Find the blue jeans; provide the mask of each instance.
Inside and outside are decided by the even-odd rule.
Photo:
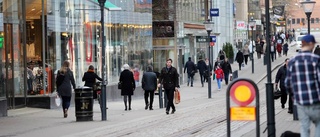
[[[300,126],[301,126],[300,130],[301,134],[301,137],[310,137],[310,122],[313,122],[315,125],[315,137],[320,137],[320,104],[317,104],[313,105],[305,106],[301,105],[297,105],[298,115],[300,122]]]
[[[221,84],[222,78],[218,78],[220,79],[217,79],[218,89],[221,89]]]
[[[188,73],[188,86],[190,82],[191,79],[191,84],[193,87],[193,82],[194,78],[193,77],[195,76]]]

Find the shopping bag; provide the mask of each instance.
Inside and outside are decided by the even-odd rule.
[[[179,104],[180,102],[180,94],[179,90],[176,90],[174,94],[174,98],[175,104]]]
[[[215,76],[216,77],[214,73],[213,75],[213,80],[215,80]]]
[[[276,100],[280,98],[282,93],[281,92],[281,91],[278,87],[276,90],[275,88],[274,96],[274,100]]]
[[[233,79],[233,77],[231,73],[230,75],[230,78],[229,78],[231,82]]]
[[[55,103],[58,108],[61,104],[61,98],[57,95],[55,99]]]

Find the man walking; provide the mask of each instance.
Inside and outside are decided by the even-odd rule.
[[[145,110],[147,110],[149,106],[149,111],[150,110],[153,110],[153,105],[154,93],[157,88],[157,77],[155,73],[154,74],[152,66],[148,66],[147,70],[148,71],[143,73],[142,82],[142,89],[145,90],[144,98],[145,100]],[[148,102],[148,98],[150,94],[150,103]]]
[[[242,64],[244,60],[244,56],[240,49],[239,48],[237,55],[236,53],[236,58],[235,59],[238,63],[239,67],[239,70],[241,70]]]
[[[289,60],[289,58],[285,59],[285,64],[281,67],[279,69],[276,75],[275,86],[277,90],[278,86],[279,81],[280,82],[281,98],[281,106],[284,110],[285,106],[285,105],[287,101],[287,95],[288,97],[287,93],[288,93],[284,84],[285,79],[286,77],[286,73],[287,67]],[[292,112],[292,106],[290,106],[291,105],[293,105],[289,103],[289,107],[289,111],[287,112]]]
[[[188,87],[191,80],[191,87],[193,87],[193,84],[194,76],[196,72],[196,67],[193,61],[191,61],[191,57],[189,57],[188,60],[185,65],[184,69],[184,73],[185,73],[187,69],[188,78],[188,82],[187,85]]]
[[[172,59],[167,59],[166,63],[166,67],[164,67],[161,71],[159,78],[159,82],[158,86],[159,88],[162,83],[165,90],[166,96],[168,100],[168,102],[166,108],[166,114],[169,114],[170,108],[171,106],[172,110],[171,114],[175,113],[176,110],[174,105],[173,102],[174,97],[174,93],[179,87],[179,75],[176,68],[172,66]]]
[[[312,53],[312,51],[315,46],[316,41],[313,35],[307,35],[302,38],[302,47],[300,52],[292,59],[288,62],[286,78],[285,83],[286,87],[291,89],[293,93],[294,99],[295,104],[297,105],[298,115],[300,121],[301,129],[300,127],[301,137],[310,137],[310,124],[312,121],[315,125],[315,136],[318,137],[320,136],[320,88],[320,56]]]
[[[202,87],[204,86],[204,82],[205,78],[204,79],[204,74],[207,69],[207,67],[205,61],[201,58],[203,57],[199,57],[199,60],[197,64],[197,68],[199,71],[201,81]]]

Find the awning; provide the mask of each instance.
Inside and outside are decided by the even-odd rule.
[[[104,6],[105,6],[106,9],[110,11],[118,11],[123,9],[119,7],[118,7],[112,3],[108,1],[106,1]],[[99,4],[98,0],[94,0],[94,3],[98,4],[99,6]],[[90,1],[92,0],[88,0]]]

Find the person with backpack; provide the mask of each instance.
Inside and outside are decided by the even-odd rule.
[[[185,64],[184,69],[184,73],[185,73],[187,69],[188,78],[188,82],[187,85],[188,87],[190,82],[191,83],[191,87],[193,87],[193,84],[194,76],[196,72],[196,67],[193,61],[191,61],[191,57],[189,57],[187,62]]]

